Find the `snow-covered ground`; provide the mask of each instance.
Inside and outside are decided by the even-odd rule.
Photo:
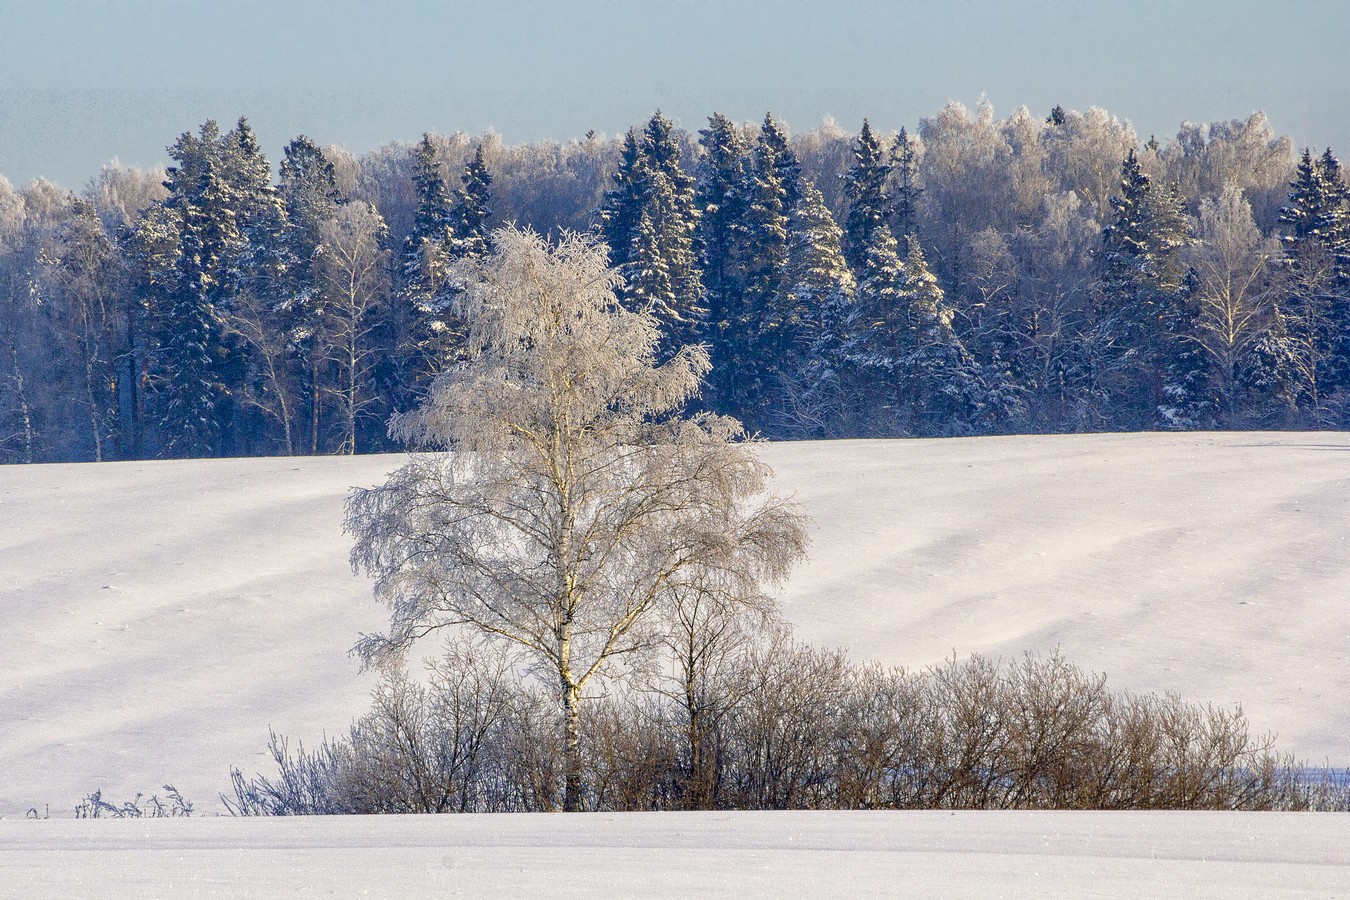
[[[0,817],[0,895],[40,872],[88,892],[101,876],[127,886],[150,860],[206,894],[230,887],[191,877],[200,871],[227,877],[259,846],[273,847],[272,888],[286,893],[294,871],[326,883],[323,847],[372,847],[341,858],[371,862],[370,885],[468,886],[476,864],[578,873],[609,858],[617,893],[628,880],[665,877],[671,894],[724,877],[749,887],[790,875],[798,885],[835,885],[843,870],[871,873],[860,887],[908,884],[907,871],[964,872],[972,895],[981,884],[1017,894],[1022,875],[1080,873],[1084,889],[1126,877],[1144,893],[1171,882],[1179,896],[1216,891],[1215,866],[1261,885],[1312,864],[1350,866],[1350,817],[1051,816],[730,817],[473,819],[479,823],[97,823],[12,821],[33,805],[63,816],[94,788],[116,801],[172,782],[204,812],[214,812],[230,766],[268,772],[267,726],[310,744],[364,710],[371,681],[346,652],[360,632],[381,629],[386,615],[345,562],[349,543],[339,529],[347,488],[378,483],[400,459],[388,456],[9,467],[0,469]],[[1279,746],[1317,763],[1350,764],[1350,433],[1059,436],[770,445],[762,453],[814,520],[811,557],[784,592],[783,607],[805,641],[850,647],[855,656],[920,668],[954,652],[1012,656],[1056,647],[1080,666],[1106,672],[1112,686],[1243,706],[1256,729],[1279,732]],[[789,854],[803,834],[818,852]],[[664,848],[653,863],[641,848]]]
[[[0,897],[551,897],[933,897],[1193,898],[1346,897],[1350,876],[1350,816],[1340,814],[871,812],[751,813],[330,817],[319,819],[0,822]]]

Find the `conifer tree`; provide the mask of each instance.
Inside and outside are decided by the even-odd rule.
[[[892,206],[892,228],[898,239],[903,240],[915,233],[917,225],[917,204],[923,189],[917,187],[918,155],[915,143],[907,134],[906,130],[902,127],[892,147],[891,154],[893,179],[895,183]]]
[[[767,155],[771,157],[777,179],[784,187],[786,208],[791,209],[796,205],[800,195],[801,167],[791,146],[786,129],[771,114],[767,114],[762,124],[759,139],[765,146]]]
[[[767,324],[785,286],[790,189],[783,179],[784,172],[795,172],[795,160],[783,161],[782,128],[768,115],[751,149],[750,164],[737,191],[742,214],[732,229],[740,267],[740,292],[727,318],[730,324],[724,359],[727,407],[756,429],[764,424],[762,408],[768,401]]]
[[[727,401],[734,383],[733,364],[736,343],[740,336],[739,312],[743,278],[740,225],[745,211],[744,183],[750,166],[749,147],[738,126],[719,113],[709,117],[709,126],[699,132],[702,151],[696,170],[696,204],[699,211],[698,238],[707,309],[703,337],[709,344],[713,365],[704,399],[715,408],[729,408]]]
[[[911,430],[921,434],[969,434],[977,428],[987,402],[987,391],[980,368],[953,329],[953,313],[936,278],[929,268],[917,238],[909,236],[908,252],[904,265],[905,280],[903,301],[908,305],[910,327],[915,345],[905,362],[902,382]]]
[[[1347,233],[1347,196],[1338,161],[1328,152],[1315,159],[1306,148],[1297,168],[1287,205],[1280,210],[1288,287],[1281,312],[1284,328],[1281,348],[1266,346],[1262,359],[1287,361],[1279,373],[1296,381],[1275,394],[1292,398],[1295,408],[1312,411],[1320,422],[1324,405],[1338,388],[1350,388],[1350,282],[1345,262],[1350,239]],[[1262,382],[1268,384],[1276,375],[1262,371]]]
[[[847,395],[844,382],[843,329],[855,284],[841,249],[842,233],[814,184],[803,178],[798,199],[788,220],[788,242],[783,285],[766,321],[768,361],[775,369],[777,387],[781,394],[779,417],[787,433],[813,437],[836,436],[846,418]]]
[[[809,181],[803,180],[800,185],[800,195],[788,219],[788,237],[783,287],[770,306],[765,326],[784,336],[774,343],[781,349],[812,347],[822,338],[822,310],[828,303],[849,303],[855,282],[842,253],[842,231],[829,211],[819,190]]]
[[[909,238],[905,261],[899,259],[895,240],[885,228],[874,230],[865,260],[867,278],[859,283],[845,351],[847,358],[859,368],[858,378],[873,385],[873,400],[890,420],[890,427],[907,433],[936,434],[967,433],[974,428],[982,411],[984,387],[979,368],[953,329],[953,313],[914,236]]]
[[[225,355],[221,365],[223,384],[228,403],[219,409],[224,438],[230,452],[251,452],[255,445],[273,452],[277,446],[276,425],[281,425],[280,447],[289,453],[293,448],[290,434],[292,378],[285,371],[290,355],[286,325],[293,286],[292,269],[296,262],[289,252],[287,237],[289,226],[284,199],[271,181],[271,168],[247,119],[242,117],[221,142],[224,179],[230,190],[240,239],[223,261],[222,286],[216,303],[225,338]]]
[[[1173,429],[1212,428],[1221,402],[1214,387],[1213,361],[1196,339],[1197,306],[1194,297],[1198,282],[1194,273],[1188,269],[1180,251],[1194,243],[1184,209],[1184,200],[1176,184],[1151,191],[1149,213],[1153,228],[1153,252],[1158,260],[1156,289],[1160,296],[1158,357],[1161,368],[1161,397],[1155,408],[1158,424]]]
[[[757,332],[783,286],[784,269],[787,257],[788,217],[792,208],[791,197],[801,189],[784,181],[784,172],[792,171],[791,165],[785,165],[781,157],[784,147],[779,138],[781,131],[770,115],[766,116],[765,123],[752,148],[750,165],[740,187],[743,214],[737,228],[740,243],[743,248],[741,318],[749,333]]]
[[[456,258],[481,257],[490,251],[488,222],[492,215],[491,202],[491,187],[493,179],[484,159],[481,143],[461,176],[462,187],[451,215],[455,240],[450,254]]]
[[[1118,410],[1127,417],[1121,424],[1138,427],[1150,424],[1155,415],[1161,415],[1165,422],[1197,421],[1209,398],[1191,395],[1191,388],[1206,381],[1194,369],[1205,364],[1203,355],[1185,352],[1191,315],[1186,311],[1186,269],[1179,251],[1191,242],[1183,199],[1174,185],[1158,189],[1142,169],[1132,149],[1122,164],[1120,194],[1110,198],[1115,220],[1104,230],[1101,254],[1101,300],[1092,326],[1097,332],[1088,343],[1103,349],[1109,358],[1098,361],[1099,367],[1116,373],[1104,385],[1108,391],[1114,390]]]
[[[1243,357],[1237,380],[1250,406],[1250,411],[1260,413],[1264,421],[1277,425],[1288,425],[1292,423],[1300,407],[1304,405],[1302,391],[1306,379],[1302,377],[1305,358],[1294,327],[1282,304],[1273,304],[1266,327]]]
[[[418,206],[409,232],[404,241],[400,263],[400,293],[405,302],[423,317],[433,316],[439,311],[438,294],[443,283],[449,248],[453,241],[454,229],[451,200],[430,134],[425,134],[416,149],[412,178],[418,198]]]
[[[1333,285],[1329,316],[1333,338],[1330,344],[1332,386],[1350,400],[1350,190],[1347,186],[1339,162],[1328,147],[1321,158],[1321,166],[1325,197],[1324,225],[1327,249],[1332,263]],[[1350,426],[1350,402],[1337,424]]]
[[[1321,223],[1327,246],[1333,261],[1338,290],[1344,290],[1350,281],[1350,188],[1346,184],[1340,163],[1328,147],[1320,159],[1322,189],[1324,197],[1324,209]]]
[[[629,261],[633,237],[637,230],[644,199],[647,179],[646,163],[636,132],[631,128],[623,139],[618,168],[611,177],[612,186],[605,196],[604,203],[597,212],[597,228],[608,247],[610,266],[622,271]]]
[[[610,261],[626,278],[619,297],[630,309],[650,311],[662,325],[661,353],[667,355],[701,338],[706,314],[697,240],[698,215],[692,178],[683,171],[680,160],[681,153],[671,121],[657,112],[647,123],[640,139],[632,132],[626,137],[620,168],[599,215],[600,229],[610,248]]]
[[[700,144],[703,150],[696,169],[696,204],[700,212],[698,231],[703,276],[708,306],[709,336],[716,346],[716,328],[725,327],[726,317],[733,298],[739,295],[739,277],[735,240],[737,225],[743,214],[743,197],[740,187],[746,176],[749,148],[737,126],[723,115],[715,114],[709,118],[709,127],[700,131]]]
[[[311,454],[319,451],[323,400],[326,389],[324,374],[324,297],[318,270],[324,227],[337,213],[342,201],[336,182],[334,168],[321,149],[304,135],[286,145],[280,169],[280,193],[285,207],[287,222],[284,234],[284,244],[290,266],[289,295],[280,312],[280,319],[299,369],[298,391],[307,407],[308,437],[306,443]],[[286,385],[277,382],[273,388],[278,393],[286,390]],[[292,444],[287,423],[284,427],[287,445]]]
[[[866,119],[853,150],[854,164],[843,177],[849,207],[844,226],[844,254],[860,281],[867,277],[864,271],[869,248],[874,244],[873,233],[876,229],[886,227],[891,215],[890,200],[886,193],[886,183],[892,167],[885,161],[885,152]]]
[[[236,289],[268,290],[273,282],[285,274],[287,262],[282,254],[281,236],[286,224],[286,213],[282,197],[272,183],[270,166],[247,119],[241,117],[233,130],[226,135],[223,144],[224,170],[233,192],[237,221],[242,241],[239,254],[229,262],[234,268],[232,275],[236,282]]]
[[[289,142],[284,151],[280,169],[280,195],[285,208],[287,225],[284,240],[292,269],[293,293],[302,304],[314,291],[313,271],[316,252],[320,243],[320,223],[332,217],[342,200],[336,182],[334,168],[321,149],[307,137],[302,135]]]
[[[156,345],[154,379],[161,455],[185,457],[214,455],[222,451],[222,421],[228,398],[223,368],[227,354],[219,312],[228,280],[227,261],[236,256],[244,242],[239,229],[235,189],[226,171],[226,156],[222,137],[214,120],[203,123],[197,136],[185,132],[168,151],[177,164],[168,171],[166,210],[171,212],[176,230],[176,247],[163,308],[156,317]]]
[[[1120,193],[1112,196],[1110,201],[1115,221],[1104,229],[1101,255],[1103,275],[1102,280],[1107,301],[1118,304],[1134,302],[1141,289],[1151,278],[1152,265],[1148,213],[1149,178],[1142,170],[1134,151],[1130,150],[1121,168]]]
[[[873,229],[861,269],[866,274],[857,284],[855,299],[848,316],[842,354],[856,371],[856,379],[868,386],[864,394],[868,408],[876,407],[891,421],[891,428],[898,428],[902,401],[901,384],[906,361],[916,345],[908,305],[906,274],[897,252],[897,244],[889,229]]]
[[[452,202],[430,134],[425,133],[415,152],[412,178],[419,201],[410,231],[404,241],[399,262],[398,291],[389,324],[395,346],[386,378],[395,409],[407,408],[428,388],[432,380],[453,358],[461,337],[450,313],[449,271],[455,239]]]

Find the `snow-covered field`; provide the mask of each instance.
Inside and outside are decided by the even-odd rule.
[[[312,819],[0,822],[0,896],[29,897],[551,897],[694,897],[1155,898],[1345,898],[1350,872],[1350,816],[1341,814],[864,812],[788,813],[784,812],[356,817]]]
[[[415,887],[473,892],[483,862],[509,883],[514,871],[544,871],[581,845],[590,849],[561,863],[564,873],[603,864],[618,894],[634,878],[658,893],[682,894],[723,876],[751,888],[791,875],[796,885],[835,885],[843,870],[861,872],[858,888],[964,885],[971,893],[1042,893],[1019,879],[1080,873],[1082,888],[1201,895],[1247,883],[1321,885],[1331,896],[1350,879],[1350,817],[892,815],[595,817],[585,824],[548,817],[475,817],[464,822],[14,822],[32,805],[62,816],[96,787],[116,801],[171,781],[204,812],[214,812],[230,766],[268,772],[267,727],[310,744],[364,710],[371,681],[346,652],[359,632],[381,629],[386,616],[348,566],[340,514],[348,487],[375,484],[400,460],[388,456],[11,467],[0,469],[0,817],[0,894],[38,882],[91,893],[97,876],[122,886],[153,864],[204,893],[233,891],[215,883],[270,847],[269,887],[284,894],[308,871],[315,891],[332,875],[321,848],[368,848],[341,854],[343,871],[370,863],[370,881],[340,883],[390,893],[401,871]],[[1279,745],[1317,764],[1350,764],[1350,433],[1060,436],[766,445],[762,454],[814,519],[812,557],[786,588],[783,607],[805,641],[850,647],[855,656],[921,668],[953,652],[1010,656],[1057,647],[1080,666],[1106,672],[1114,688],[1178,692],[1187,699],[1242,705],[1256,729],[1278,731]],[[1280,881],[1315,864],[1343,867],[1331,880]],[[921,870],[940,880],[940,869],[964,881],[910,881]]]

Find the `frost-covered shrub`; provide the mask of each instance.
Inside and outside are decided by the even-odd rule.
[[[301,744],[293,755],[285,738],[271,733],[269,746],[279,774],[274,778],[232,771],[233,796],[221,798],[235,815],[283,815],[393,813],[427,813],[550,809],[555,805],[561,748],[551,736],[556,729],[555,703],[517,675],[508,656],[465,643],[451,643],[422,679],[415,678],[400,664],[389,666],[373,695],[372,709],[351,725],[346,736],[325,738],[316,751],[307,751]]]
[[[694,704],[656,678],[608,682],[589,706],[583,761],[583,809],[642,810],[705,808],[784,809],[1350,809],[1350,776],[1307,769],[1274,751],[1270,737],[1253,737],[1243,712],[1190,703],[1176,696],[1108,691],[1104,676],[1083,671],[1056,653],[1003,664],[979,655],[919,672],[850,663],[844,653],[795,643],[785,629],[772,629],[728,658],[696,687],[703,697]],[[285,738],[271,735],[278,776],[247,779],[236,769],[230,811],[242,815],[556,810],[562,805],[564,750],[558,737],[556,696],[502,655],[455,643],[420,681],[401,668],[388,670],[369,711],[342,737],[290,754]],[[705,711],[692,723],[690,709]]]

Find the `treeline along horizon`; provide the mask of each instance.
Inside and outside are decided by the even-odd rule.
[[[389,415],[413,407],[433,378],[465,352],[453,302],[463,265],[491,250],[493,228],[509,222],[547,233],[591,231],[625,278],[619,301],[657,316],[666,354],[687,343],[708,344],[715,365],[700,402],[767,437],[784,439],[1157,429],[1350,428],[1350,195],[1333,151],[1298,150],[1259,113],[1242,120],[1183,126],[1173,139],[1141,141],[1129,125],[1101,110],[995,113],[950,103],[911,133],[846,132],[830,123],[794,137],[770,115],[752,125],[713,115],[699,131],[683,131],[659,113],[621,137],[504,146],[496,136],[426,135],[416,144],[390,144],[360,157],[298,137],[287,145],[276,178],[245,118],[227,132],[211,121],[176,139],[168,172],[109,166],[78,195],[39,179],[17,190],[0,176],[0,460],[11,462],[367,452],[397,449],[385,431]]]

